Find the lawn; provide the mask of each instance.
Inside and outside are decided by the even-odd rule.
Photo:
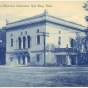
[[[67,86],[72,87],[70,86],[75,87],[79,87],[77,86],[81,87],[80,86],[84,87],[88,86],[88,67],[12,67],[0,66],[0,87],[60,87],[58,86],[63,87],[69,87]]]

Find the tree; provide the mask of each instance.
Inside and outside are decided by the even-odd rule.
[[[46,47],[46,52],[47,50],[46,57],[47,65],[50,66],[56,66],[56,61],[55,60],[54,53],[53,53],[55,49],[55,45],[51,43],[52,44],[47,44]]]
[[[5,29],[0,29],[0,65],[2,65],[6,63],[5,57],[6,51],[6,33]]]
[[[74,43],[73,46],[73,48],[77,50],[78,53],[84,53],[85,51],[85,36],[79,33],[78,34],[77,32],[76,37],[73,43]]]
[[[86,57],[86,53],[85,42],[85,35],[81,34],[82,33],[78,33],[77,32],[76,37],[74,41],[74,44],[73,49],[76,49],[77,50],[78,58],[78,63],[79,65],[83,65],[88,64],[88,61]]]

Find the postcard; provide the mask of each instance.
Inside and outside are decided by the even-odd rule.
[[[88,18],[88,2],[80,1],[18,1],[20,2],[14,1],[0,1],[0,87],[87,87],[88,85],[88,24],[87,26]]]

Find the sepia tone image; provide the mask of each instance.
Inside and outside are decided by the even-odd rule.
[[[7,1],[1,2],[0,0],[0,87],[87,87],[88,85],[88,1],[38,1],[23,1],[15,2],[17,1],[11,2],[12,1],[5,2]]]

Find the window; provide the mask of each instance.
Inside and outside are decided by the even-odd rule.
[[[30,36],[26,37],[28,38],[28,48],[30,48]]]
[[[71,39],[70,43],[71,45],[71,47],[73,47],[73,43],[74,39]]]
[[[59,34],[61,34],[61,31],[59,31]]]
[[[37,29],[36,33],[40,32],[39,31],[39,29]]]
[[[21,38],[19,36],[18,41],[18,46],[20,50],[21,48]]]
[[[59,37],[58,40],[58,45],[61,45],[61,37]]]
[[[25,31],[25,36],[27,33],[27,31]]]
[[[37,35],[36,40],[36,44],[40,44],[40,37],[41,36]]]
[[[26,46],[26,39],[27,38],[23,37],[23,47],[25,50]]]
[[[11,43],[10,44],[12,48],[13,45],[13,39],[11,39]]]
[[[40,56],[41,55],[37,54],[37,62],[41,61],[40,60]]]
[[[13,35],[14,34],[9,35],[12,37]]]

